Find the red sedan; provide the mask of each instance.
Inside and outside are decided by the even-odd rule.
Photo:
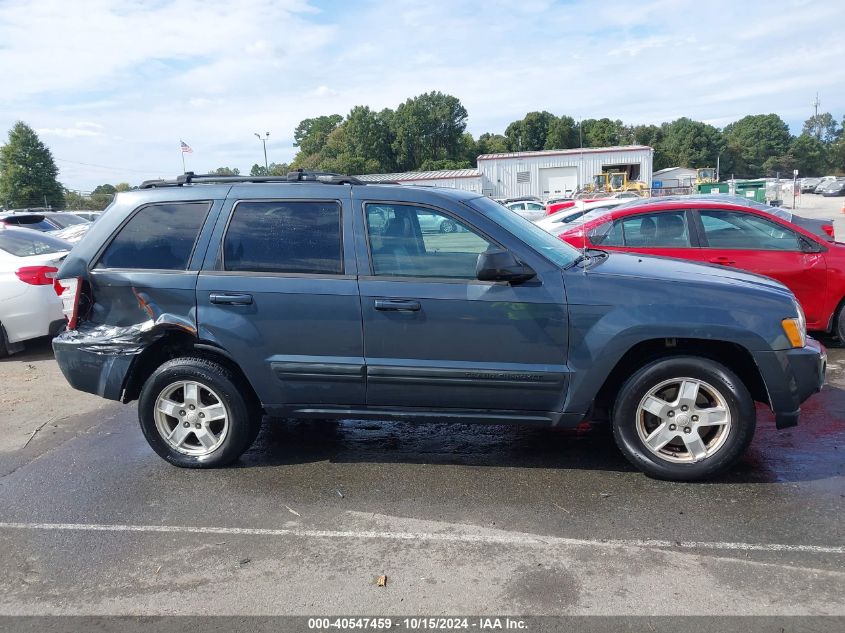
[[[759,209],[730,203],[698,200],[648,202],[622,206],[593,218],[585,216],[585,221],[560,234],[560,238],[577,247],[658,255],[734,267],[773,278],[783,283],[796,295],[806,314],[808,329],[834,333],[845,342],[845,244],[827,241],[800,227]]]

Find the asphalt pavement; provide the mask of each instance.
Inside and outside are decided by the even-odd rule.
[[[757,434],[749,453],[725,476],[709,483],[683,484],[652,480],[632,469],[617,451],[606,428],[559,430],[505,426],[395,423],[366,421],[306,422],[267,419],[257,444],[234,467],[205,471],[181,470],[166,464],[148,448],[138,427],[135,406],[114,404],[79,416],[75,431],[36,439],[22,452],[0,454],[0,614],[384,615],[497,614],[845,615],[845,349],[830,349],[829,385],[805,405],[799,428],[776,431],[770,413],[760,408]]]

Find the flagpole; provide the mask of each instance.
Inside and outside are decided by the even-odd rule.
[[[185,153],[182,147],[183,140],[182,142],[180,138],[180,152],[182,160],[183,166],[183,174],[185,174],[186,173],[185,158],[184,159]]]

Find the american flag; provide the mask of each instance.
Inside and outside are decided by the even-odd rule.
[[[193,153],[193,152],[192,148],[183,141],[180,140],[181,150],[184,153]]]

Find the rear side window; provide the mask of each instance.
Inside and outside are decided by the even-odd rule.
[[[211,205],[209,202],[153,204],[143,207],[123,226],[101,256],[98,267],[108,268],[170,270],[185,270],[200,230]]]
[[[223,268],[228,271],[279,273],[327,274],[341,274],[343,270],[342,261],[341,212],[339,203],[332,201],[241,201],[236,204],[224,239],[223,250]]]
[[[645,248],[653,247],[664,248],[683,248],[691,246],[685,211],[679,210],[629,216],[615,221],[613,227],[601,243],[606,246],[621,246]]]
[[[0,250],[19,257],[58,253],[71,250],[72,246],[66,242],[53,237],[36,233],[31,235],[27,232],[8,229],[0,231]]]

